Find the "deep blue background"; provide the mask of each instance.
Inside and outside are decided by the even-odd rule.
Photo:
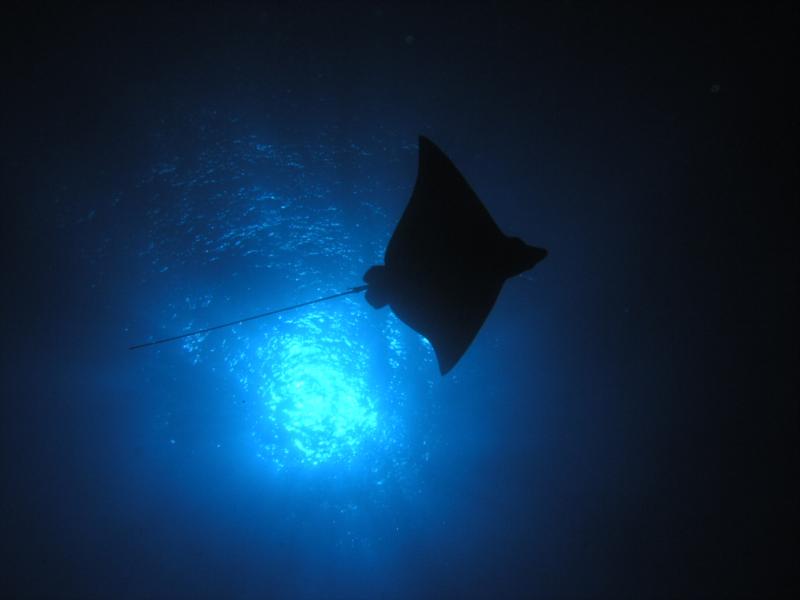
[[[796,112],[789,65],[793,17],[790,7],[673,10],[550,3],[534,9],[513,5],[284,4],[200,10],[186,5],[167,8],[11,9],[3,22],[3,145],[2,492],[0,593],[12,596],[174,597],[479,597],[777,595],[796,585],[797,518],[796,225],[788,204],[796,201]],[[280,469],[263,445],[264,396],[241,377],[270,381],[298,365],[279,346],[255,359],[259,345],[297,333],[291,320],[274,320],[207,337],[200,344],[130,352],[129,344],[351,287],[379,255],[412,189],[419,133],[435,139],[463,171],[503,229],[551,252],[534,272],[508,284],[475,344],[451,375],[441,379],[420,339],[358,298],[320,306],[316,314],[339,332],[320,347],[374,404],[380,427],[357,440],[356,451],[316,466],[291,453]]]

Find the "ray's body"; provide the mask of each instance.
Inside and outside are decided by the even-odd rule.
[[[532,268],[546,256],[546,251],[526,244],[520,239],[504,235],[470,186],[448,157],[427,138],[421,136],[419,146],[419,171],[414,191],[389,243],[384,258],[384,264],[371,267],[363,277],[368,286],[365,299],[375,308],[389,305],[398,318],[428,339],[434,348],[442,375],[448,373],[467,350],[492,308],[506,280]]]
[[[159,345],[367,290],[366,299],[375,309],[389,305],[398,318],[429,340],[435,351],[442,376],[450,371],[465,353],[489,314],[506,280],[532,268],[547,255],[546,250],[528,245],[518,238],[504,235],[477,196],[449,158],[427,138],[420,136],[418,176],[413,193],[386,249],[383,265],[372,266],[364,275],[365,284],[335,294],[217,325],[131,346],[131,350]]]

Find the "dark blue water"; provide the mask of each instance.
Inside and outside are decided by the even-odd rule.
[[[27,14],[8,32],[9,82],[5,113],[3,254],[2,595],[120,598],[301,598],[634,597],[777,593],[788,584],[796,501],[796,382],[789,365],[797,285],[792,225],[786,214],[789,137],[778,134],[785,95],[780,11],[701,11],[695,16],[550,4],[533,11],[511,6],[320,5],[124,11],[112,8]],[[375,311],[358,294],[157,347],[128,351],[128,346],[332,294],[356,285],[382,253],[414,186],[419,133],[431,137],[455,161],[504,231],[551,252],[535,270],[509,282],[474,344],[450,375],[441,378],[430,345],[386,310]]]

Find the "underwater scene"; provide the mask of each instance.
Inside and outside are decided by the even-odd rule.
[[[789,20],[779,9],[697,7],[694,12],[612,4],[269,2],[260,4],[15,7],[4,27],[2,284],[2,475],[0,596],[11,598],[210,598],[295,599],[640,598],[780,595],[793,572],[797,413],[793,356],[796,290],[794,223],[786,214],[792,137],[783,135]],[[503,234],[547,250],[547,258],[508,277],[484,320],[467,325],[478,332],[449,370],[439,368],[437,341],[420,334],[397,304],[374,308],[359,289],[369,268],[384,263],[389,242],[414,192],[425,137],[452,160]],[[454,199],[451,218],[443,219],[441,248],[420,262],[477,274],[480,251],[449,251],[448,239],[466,220]],[[439,310],[464,316],[483,283],[466,277],[462,294]],[[433,302],[419,295],[408,306],[422,309]]]

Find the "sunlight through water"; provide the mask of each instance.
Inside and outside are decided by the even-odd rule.
[[[365,349],[345,336],[340,323],[325,313],[315,312],[286,323],[290,332],[268,339],[266,346],[257,350],[258,357],[271,357],[264,365],[263,382],[259,389],[259,395],[266,409],[265,416],[272,439],[265,443],[264,449],[280,468],[290,459],[303,464],[316,465],[331,461],[348,461],[357,453],[364,440],[376,434],[378,416],[374,400],[370,396],[365,377],[367,355]]]
[[[252,132],[244,124],[215,115],[199,115],[197,160],[185,160],[185,149],[165,146],[151,170],[140,180],[137,193],[148,199],[149,236],[139,253],[147,274],[141,285],[164,295],[163,311],[141,328],[167,335],[306,300],[325,296],[359,283],[368,265],[381,261],[393,222],[384,206],[392,196],[400,207],[409,191],[391,178],[369,178],[386,161],[415,158],[416,148],[388,145],[381,154],[355,144],[316,143],[282,146]],[[189,337],[181,345],[202,384],[223,392],[208,399],[209,404],[229,402],[249,440],[246,448],[280,473],[311,473],[319,481],[343,477],[383,486],[390,482],[411,482],[417,464],[427,461],[430,446],[428,425],[434,368],[432,350],[388,311],[374,311],[356,295],[205,335]],[[170,410],[171,439],[183,442],[180,423],[187,411],[178,397]],[[352,174],[341,172],[341,165],[354,165]]]

